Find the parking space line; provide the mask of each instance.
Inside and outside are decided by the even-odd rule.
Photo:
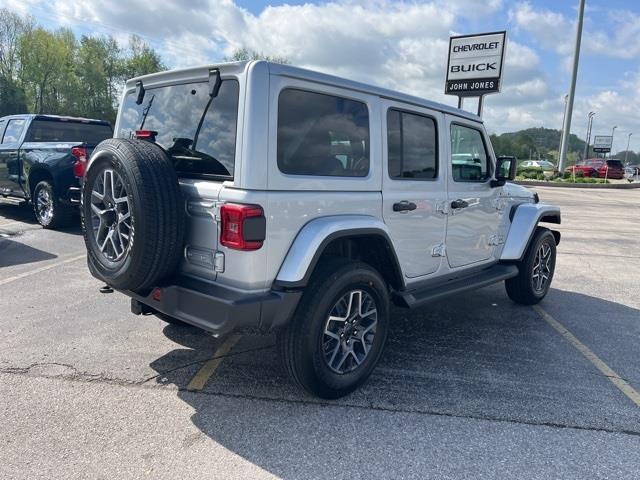
[[[81,255],[76,256],[57,262],[32,270],[4,279],[0,279],[0,286],[4,285],[23,278],[63,265],[69,263],[73,262],[86,257],[86,252]]]
[[[242,335],[232,335],[217,349],[213,356],[213,358],[206,362],[194,376],[187,386],[187,390],[192,391],[201,391],[209,380],[214,374],[222,362],[224,358],[240,339]]]
[[[602,373],[624,394],[640,408],[640,394],[627,382],[623,379],[601,359],[577,338],[565,327],[542,308],[538,305],[534,305],[533,307],[539,315],[559,333]]]

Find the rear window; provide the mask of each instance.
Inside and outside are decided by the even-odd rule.
[[[70,121],[35,119],[30,125],[26,140],[28,142],[83,142],[92,145],[96,145],[102,141],[113,136],[113,132],[111,126]]]
[[[278,105],[277,156],[278,167],[284,174],[301,175],[359,177],[365,177],[369,171],[369,116],[366,104],[361,102],[336,96],[294,89],[285,89],[280,93]]]
[[[619,160],[607,160],[607,165],[610,167],[620,168],[624,168],[622,162]]]
[[[167,150],[173,161],[177,173],[183,176],[211,176],[233,178],[235,159],[239,83],[235,80],[227,79],[222,81],[218,96],[212,99],[209,95],[209,82],[192,83],[146,89],[142,105],[136,105],[136,91],[127,94],[120,114],[118,137],[125,138],[134,138],[136,129],[157,131],[156,142]]]

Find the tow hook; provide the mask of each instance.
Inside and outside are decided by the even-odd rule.
[[[107,284],[106,284],[99,289],[100,293],[107,294],[113,293],[114,291],[112,287]]]

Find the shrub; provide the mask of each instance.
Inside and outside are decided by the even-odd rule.
[[[583,178],[584,176],[584,172],[579,170],[578,169],[575,173],[575,177],[578,178]]]

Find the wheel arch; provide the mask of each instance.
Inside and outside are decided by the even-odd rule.
[[[540,223],[544,223],[561,224],[561,215],[560,208],[556,206],[545,204],[527,204],[514,205],[510,215],[511,223],[500,259],[502,261],[518,261],[522,259],[535,232]],[[553,234],[557,245],[560,241],[560,232],[554,230],[550,230]]]
[[[42,165],[38,165],[31,168],[29,172],[27,184],[28,192],[27,191],[30,201],[33,194],[35,188],[38,183],[44,180],[49,180],[55,192],[56,186],[56,182],[54,177],[50,170],[46,166]]]
[[[399,262],[386,225],[375,217],[363,215],[341,215],[318,218],[307,223],[300,231],[293,242],[282,264],[274,282],[274,287],[284,289],[300,288],[305,287],[322,258],[328,255],[361,260],[377,269],[386,281],[395,289],[400,290],[404,288],[404,282]]]

